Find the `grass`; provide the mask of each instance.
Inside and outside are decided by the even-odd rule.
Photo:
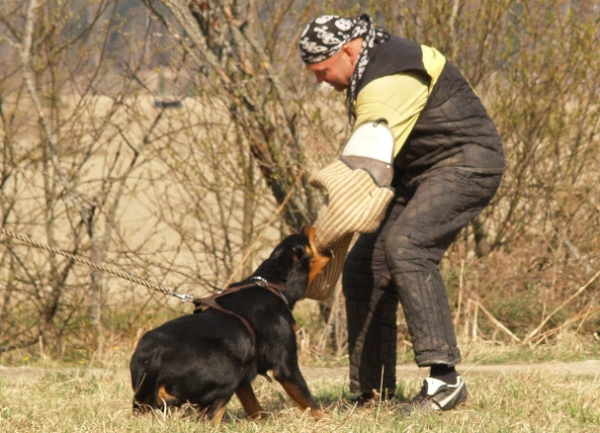
[[[551,342],[531,347],[505,343],[498,341],[479,340],[475,342],[461,337],[460,347],[463,359],[465,363],[492,365],[542,363],[559,360],[563,362],[577,362],[592,359],[600,359],[600,338],[593,335],[581,335],[570,333],[561,333]],[[309,352],[308,356],[302,356],[302,363],[306,365],[331,367],[348,365],[348,358],[347,353],[339,357],[317,356]],[[414,356],[411,348],[399,341],[397,360],[398,364],[412,364]]]
[[[433,416],[421,415],[405,418],[398,417],[399,402],[382,404],[368,409],[357,409],[345,403],[344,398],[349,395],[345,377],[337,373],[307,379],[314,395],[324,408],[325,419],[315,421],[295,408],[277,383],[270,383],[260,378],[254,384],[259,399],[270,415],[268,419],[256,422],[247,420],[235,396],[229,404],[223,422],[218,428],[189,416],[156,414],[144,416],[133,416],[130,411],[132,394],[127,367],[128,353],[124,350],[115,354],[111,361],[102,365],[86,364],[65,364],[49,361],[29,361],[31,365],[9,369],[0,367],[0,432],[38,433],[75,432],[252,432],[529,432],[600,432],[600,376],[591,374],[560,374],[534,368],[516,372],[502,371],[502,365],[489,374],[465,374],[470,393],[468,402],[459,410]],[[400,398],[411,396],[418,391],[422,378],[414,373],[398,379]],[[483,343],[478,351],[471,349],[471,356],[494,351]]]
[[[479,341],[475,343],[463,341],[460,346],[463,357],[468,363],[497,364],[519,364],[551,362],[558,360],[565,362],[575,362],[593,359],[600,359],[600,340],[593,335],[581,335],[570,333],[560,333],[554,341],[533,347],[522,346],[513,344],[506,344],[490,341]]]

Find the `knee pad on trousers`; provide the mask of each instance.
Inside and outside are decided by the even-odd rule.
[[[412,341],[415,354],[415,360],[420,367],[436,364],[446,364],[452,366],[460,362],[461,358],[458,347],[448,299],[444,283],[439,272],[423,273],[410,273],[394,274],[393,278],[397,285],[400,299]]]

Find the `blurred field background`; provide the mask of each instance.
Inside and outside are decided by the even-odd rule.
[[[353,16],[366,11],[391,32],[438,48],[464,72],[494,118],[505,145],[507,168],[501,188],[489,208],[460,234],[442,264],[461,345],[471,362],[469,347],[483,347],[488,352],[475,362],[529,362],[598,358],[600,323],[600,171],[600,59],[597,54],[600,35],[600,2],[555,0],[314,1],[152,0],[4,0],[0,5],[0,224],[8,230],[185,294],[203,296],[249,274],[282,237],[313,222],[323,195],[308,185],[308,177],[335,157],[349,135],[343,95],[317,84],[304,70],[296,50],[301,27],[322,12]],[[142,332],[190,310],[192,306],[0,234],[0,366],[58,363],[111,370],[114,358],[122,369]],[[30,419],[56,419],[57,431],[86,431],[82,423],[111,422],[112,413],[123,411],[113,429],[133,429],[129,411],[129,383],[103,379],[102,397],[85,369],[75,377],[23,383],[0,393],[0,420],[13,415]],[[344,299],[339,290],[328,302],[304,301],[298,304],[299,344],[303,364],[346,365]],[[584,407],[590,379],[559,382],[534,374],[514,383],[515,395],[540,400],[544,389],[563,387],[574,410]],[[513,419],[513,410],[537,411],[538,405],[498,409],[486,392],[507,393],[506,383],[496,377],[490,392],[484,383],[473,385],[475,396],[469,414],[450,415],[469,426],[489,422],[487,405],[495,406],[492,414]],[[59,416],[66,403],[40,412],[36,408],[49,400],[48,389],[57,397],[62,388],[77,405],[104,409],[107,418],[91,420],[82,408],[77,422]],[[399,312],[399,363],[411,361],[409,337]],[[143,428],[169,429],[174,426],[157,419]],[[565,416],[556,423],[565,429],[580,416]],[[13,402],[28,398],[27,409],[17,413]],[[427,431],[443,431],[442,421],[431,420]],[[378,430],[378,418],[365,421],[364,430]],[[315,393],[322,397],[332,393],[330,383]],[[545,431],[539,418],[530,430]],[[397,426],[401,430],[414,430],[410,423]],[[252,422],[238,431],[258,429]],[[78,402],[89,391],[91,400]],[[515,418],[530,422],[522,412]]]

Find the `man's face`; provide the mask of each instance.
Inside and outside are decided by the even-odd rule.
[[[316,79],[318,83],[325,82],[331,85],[336,90],[340,92],[348,88],[354,71],[354,66],[349,55],[345,51],[341,50],[329,58],[318,63],[307,65],[307,69],[315,74]]]

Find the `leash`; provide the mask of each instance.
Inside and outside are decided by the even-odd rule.
[[[104,272],[140,285],[163,294],[175,297],[183,302],[194,303],[195,297],[189,294],[179,294],[160,285],[155,285],[145,280],[136,277],[124,272],[113,270],[104,266],[97,264],[86,258],[74,255],[59,249],[54,248],[39,242],[37,242],[23,235],[18,234],[0,226],[0,232],[5,235],[11,237],[40,249],[48,251],[68,258],[74,261]]]
[[[286,290],[286,286],[270,283],[262,277],[258,276],[249,278],[254,282],[238,286],[230,287],[218,293],[202,298],[196,298],[189,294],[181,294],[170,290],[160,285],[155,285],[145,280],[136,277],[124,272],[117,271],[95,263],[88,259],[83,257],[74,255],[64,251],[33,240],[26,236],[20,235],[1,226],[0,227],[0,233],[13,238],[37,248],[63,256],[71,260],[129,281],[143,286],[155,291],[178,298],[183,302],[193,303],[195,307],[194,313],[202,311],[206,309],[211,308],[233,316],[242,322],[250,333],[252,342],[255,349],[254,353],[255,363],[258,367],[259,356],[256,332],[247,319],[240,315],[224,308],[216,302],[217,298],[233,293],[246,288],[258,286],[266,289],[282,299],[289,308],[289,304],[282,292]],[[266,376],[269,381],[270,377]]]
[[[183,302],[193,303],[196,298],[189,294],[179,294],[160,285],[155,285],[147,281],[131,275],[127,273],[113,270],[104,266],[97,264],[86,258],[73,255],[69,253],[32,240],[24,235],[20,235],[7,229],[0,225],[0,233],[18,240],[33,246],[37,248],[61,255],[79,263],[84,264],[90,267],[137,284],[166,295],[172,296],[177,298]],[[248,259],[255,245],[281,212],[291,197],[299,182],[307,166],[303,166],[289,192],[271,219],[248,250],[241,263],[242,265]],[[241,264],[231,275],[225,286],[228,286],[234,278],[236,273],[241,269]],[[271,284],[265,281],[266,285],[257,284],[267,288]],[[287,302],[287,301],[280,292],[279,296]]]

